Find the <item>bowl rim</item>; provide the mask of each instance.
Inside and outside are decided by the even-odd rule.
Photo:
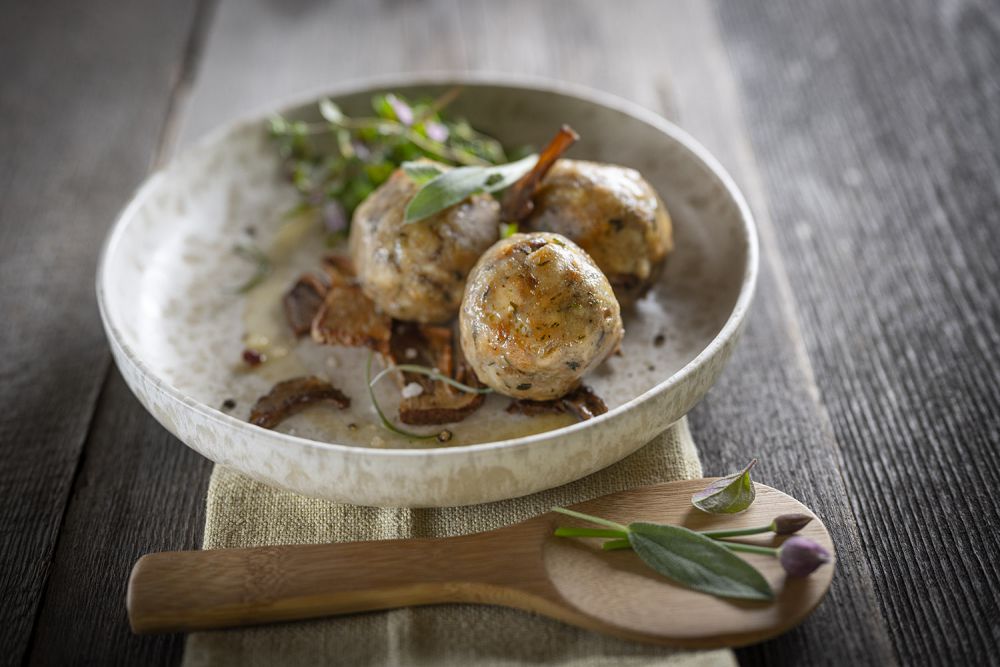
[[[211,130],[150,173],[137,188],[116,218],[105,238],[98,260],[95,285],[101,320],[110,342],[146,381],[168,397],[212,421],[291,445],[355,455],[380,457],[441,457],[503,449],[521,449],[551,438],[555,434],[565,436],[609,421],[675,386],[715,356],[724,345],[738,334],[749,312],[759,273],[759,242],[753,215],[745,198],[727,171],[709,151],[683,129],[649,109],[613,94],[580,84],[542,77],[504,73],[435,71],[405,74],[395,73],[354,78],[331,85],[309,89],[240,116]],[[135,214],[170,171],[182,163],[187,156],[206,150],[228,137],[246,128],[263,123],[268,115],[309,104],[325,96],[334,97],[402,86],[442,86],[471,85],[516,88],[571,97],[620,112],[655,128],[685,148],[716,177],[737,207],[746,243],[747,257],[738,297],[728,318],[714,338],[690,361],[663,381],[604,414],[589,420],[522,437],[465,445],[425,448],[372,448],[319,441],[259,427],[205,404],[173,386],[144,363],[140,355],[126,343],[121,332],[111,319],[105,286],[109,261]]]

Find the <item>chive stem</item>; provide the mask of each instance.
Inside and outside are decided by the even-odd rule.
[[[398,427],[385,415],[377,401],[374,391],[374,381],[372,380],[371,371],[374,353],[370,350],[366,367],[366,377],[370,399],[377,414],[383,426],[387,429],[405,437],[417,439],[428,439],[438,437],[438,433],[424,434],[414,433]],[[379,375],[383,375],[384,371]]]
[[[628,527],[609,520],[560,507],[553,507],[552,511],[564,514],[569,516],[600,525],[602,525],[627,534],[629,531]]]
[[[626,537],[627,533],[621,531],[608,529],[583,528],[573,527],[560,527],[555,530],[554,535],[561,537],[592,537],[621,538]]]
[[[773,524],[749,528],[706,531],[701,531],[701,535],[715,539],[752,535],[769,532],[773,531]]]
[[[733,551],[760,554],[774,556],[778,556],[778,549],[776,548],[766,547],[735,542],[729,542],[721,540],[717,540],[718,543]]]
[[[613,539],[605,541],[602,545],[602,549],[606,551],[627,549],[631,548],[631,544],[628,539],[620,539]]]
[[[478,388],[466,385],[442,374],[436,369],[419,365],[407,364],[400,364],[398,365],[389,366],[381,371],[371,380],[370,384],[375,385],[386,375],[396,370],[406,372],[421,374],[454,387],[467,393],[472,393],[483,394],[492,393],[492,389],[488,387]]]

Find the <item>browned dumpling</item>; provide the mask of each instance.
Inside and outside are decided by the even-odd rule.
[[[494,245],[480,258],[470,274],[460,313],[460,334],[463,353],[479,380],[500,393],[517,398],[545,400],[561,397],[579,385],[582,375],[599,364],[618,347],[624,334],[619,305],[606,277],[579,246],[557,233],[514,234]]]
[[[370,195],[355,211],[350,232],[349,247],[362,290],[384,312],[397,319],[425,323],[444,323],[456,315],[461,302],[468,273],[482,253],[498,239],[499,205],[489,194],[479,194],[426,219],[408,224],[404,223],[405,208],[419,186],[400,169]]]
[[[553,166],[536,191],[533,198],[534,208],[526,223],[527,229],[561,234],[574,241],[588,253],[607,276],[620,300],[627,302],[644,293],[649,287],[664,259],[673,248],[671,219],[661,199],[645,179],[636,170],[616,165],[578,160],[560,159]]]

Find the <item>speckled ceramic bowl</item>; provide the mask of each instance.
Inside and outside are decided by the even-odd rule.
[[[609,403],[609,413],[587,422],[570,424],[564,417],[517,417],[505,413],[506,399],[495,395],[471,418],[452,427],[454,438],[445,446],[395,437],[379,426],[366,393],[363,350],[325,347],[291,339],[280,311],[280,296],[299,272],[315,269],[324,249],[313,222],[284,218],[297,196],[284,180],[262,116],[237,122],[212,135],[148,179],[122,213],[109,236],[98,271],[97,291],[103,321],[118,367],[138,399],[170,432],[203,455],[262,481],[308,495],[359,504],[390,506],[440,506],[478,503],[527,494],[574,480],[623,459],[691,409],[715,382],[741,333],[754,288],[759,257],[751,213],[730,178],[704,149],[682,131],[656,115],[608,95],[559,84],[502,80],[408,77],[343,87],[329,94],[350,114],[365,113],[372,92],[397,91],[410,96],[434,95],[459,82],[465,89],[449,110],[510,145],[543,145],[561,123],[569,123],[582,137],[569,156],[624,164],[640,170],[662,196],[674,220],[676,247],[652,292],[626,313],[623,354],[608,361],[586,380]],[[304,374],[324,375],[353,399],[346,411],[316,408],[300,413],[272,432],[246,423],[250,405],[276,381]],[[234,290],[253,270],[231,250],[249,235],[279,261],[269,278],[245,297]],[[251,373],[238,362],[247,338],[267,342],[276,360]],[[315,118],[315,98],[281,111],[293,117]],[[387,385],[381,397],[394,415],[393,396]]]

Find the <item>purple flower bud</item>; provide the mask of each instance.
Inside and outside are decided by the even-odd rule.
[[[409,126],[413,123],[414,117],[412,109],[407,103],[390,93],[386,95],[385,99],[392,109],[398,121],[404,125]]]
[[[371,151],[366,144],[360,141],[354,141],[352,144],[353,149],[358,159],[365,161],[369,159],[371,155]]]
[[[821,546],[810,539],[798,536],[793,536],[784,542],[779,549],[778,556],[783,569],[791,576],[804,577],[810,574],[823,564],[830,561],[830,554]]]
[[[343,206],[336,200],[329,200],[323,205],[322,212],[322,217],[323,223],[327,232],[332,233],[340,232],[346,228],[347,224],[346,213]]]
[[[434,141],[441,143],[447,141],[449,134],[448,128],[444,124],[434,121],[428,121],[424,124],[424,128],[428,137]]]
[[[778,535],[790,535],[796,533],[812,521],[812,517],[804,514],[785,514],[777,517],[772,521],[771,530]]]

